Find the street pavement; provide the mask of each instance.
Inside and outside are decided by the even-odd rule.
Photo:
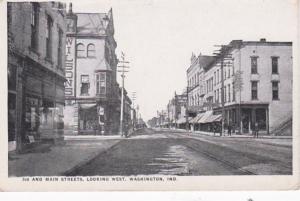
[[[292,174],[292,139],[255,138],[231,137],[219,137],[193,134],[182,131],[170,130],[159,130],[145,129],[137,132],[129,138],[123,139],[113,146],[104,152],[102,152],[86,163],[75,167],[69,171],[65,172],[65,176],[120,175],[126,176],[133,175],[185,175],[189,176],[208,175],[288,175]]]

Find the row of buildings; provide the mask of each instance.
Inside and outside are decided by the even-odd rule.
[[[120,127],[121,89],[117,81],[117,69],[118,59],[115,53],[117,44],[114,38],[114,26],[112,9],[107,13],[73,13],[71,3],[67,13],[65,4],[57,2],[11,2],[7,3],[8,16],[8,141],[10,150],[16,149],[20,150],[29,143],[45,140],[58,141],[63,139],[64,135],[91,134],[118,134]],[[125,89],[124,96],[124,125],[129,128],[132,123],[132,119],[136,119],[134,110],[131,106],[132,102]]]
[[[178,95],[175,95],[169,102],[165,114],[165,122],[161,122],[157,121],[156,125],[162,126],[187,128],[193,130],[212,131],[219,127],[224,131],[230,126],[234,131],[244,133],[251,133],[256,122],[261,133],[270,134],[284,134],[291,135],[292,111],[293,59],[292,42],[273,42],[262,39],[258,41],[251,41],[233,40],[227,45],[223,45],[214,56],[200,55],[196,56],[193,54],[191,58],[191,63],[186,72],[187,76],[187,86],[185,91],[181,96],[186,97],[181,99],[185,103],[178,103]],[[288,127],[285,132],[280,128]]]

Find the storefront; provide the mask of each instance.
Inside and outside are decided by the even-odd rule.
[[[269,121],[268,104],[266,103],[261,103],[257,104],[240,104],[242,105],[237,104],[224,107],[225,112],[224,119],[224,124],[225,130],[230,123],[233,128],[233,132],[241,130],[242,133],[252,133],[253,127],[254,129],[255,122],[257,122],[259,127],[260,132],[270,133],[269,132]],[[221,108],[217,108],[214,112],[220,113],[222,112]]]

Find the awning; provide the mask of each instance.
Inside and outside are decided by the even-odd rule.
[[[98,104],[94,103],[90,103],[92,104],[80,104],[80,108],[83,109],[89,109],[94,107]]]
[[[206,123],[217,122],[221,121],[222,119],[222,115],[221,114],[219,115],[213,115],[209,117],[206,121]]]
[[[191,123],[198,123],[198,121],[204,114],[205,113],[200,113],[189,122]]]
[[[205,114],[204,112],[202,117],[198,119],[198,123],[207,123],[207,121],[212,115],[213,117],[213,111],[206,111]]]

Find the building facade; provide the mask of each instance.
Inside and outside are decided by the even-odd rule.
[[[269,42],[262,38],[260,41],[250,41],[234,40],[228,45],[221,48],[221,54],[213,59],[214,60],[204,67],[204,77],[203,79],[205,88],[203,108],[212,115],[220,115],[224,112],[222,116],[226,128],[230,123],[235,130],[244,133],[251,133],[254,127],[255,122],[258,123],[260,132],[269,134],[273,132],[277,127],[286,122],[291,121],[292,117],[292,42]],[[203,122],[200,117],[193,123],[214,123],[207,120]],[[206,119],[212,120],[212,117]]]
[[[114,26],[112,10],[107,13],[73,13],[71,4],[67,17],[67,29],[66,52],[66,77],[67,81],[65,84],[66,89],[65,92],[66,99],[65,114],[65,126],[69,134],[91,134],[96,132],[100,134],[116,134],[119,132],[121,95],[119,86],[116,79],[117,73],[117,66],[118,60],[115,53],[117,45],[114,38]]]
[[[65,5],[57,2],[10,2],[7,4],[8,14],[8,110],[8,138],[10,150],[20,150],[29,143],[44,140],[58,141],[63,139],[63,125],[64,87],[65,75],[64,77],[65,32],[65,20],[66,14],[65,9]]]

